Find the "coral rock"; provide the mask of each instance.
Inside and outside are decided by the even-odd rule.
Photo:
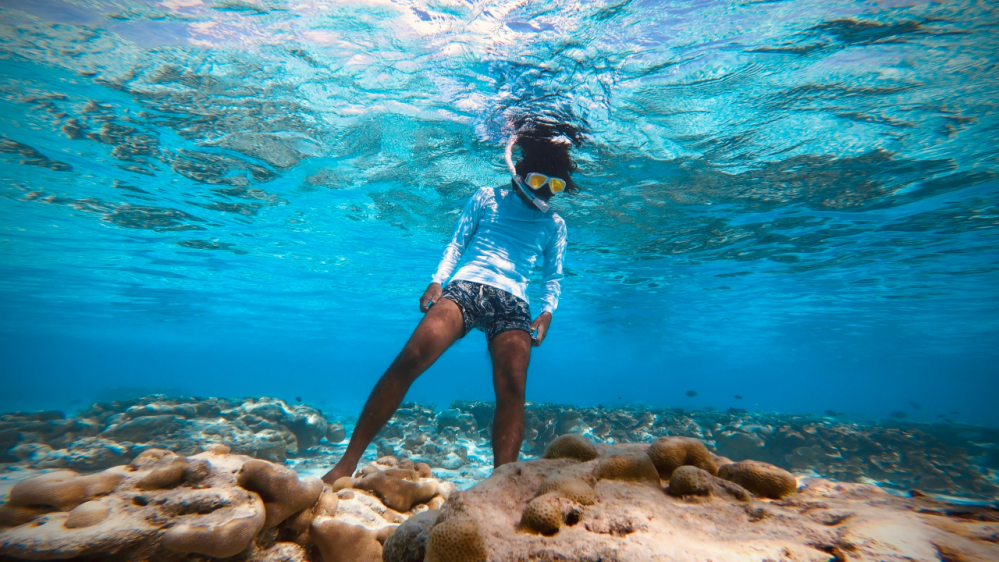
[[[252,496],[249,505],[232,510],[220,521],[218,517],[201,516],[195,524],[183,523],[168,529],[162,534],[162,545],[167,549],[175,552],[204,554],[212,557],[221,558],[233,556],[246,549],[264,526],[265,510],[263,503],[256,496]]]
[[[593,487],[593,478],[564,473],[556,471],[543,482],[537,492],[536,496],[552,493],[583,505],[591,505],[595,503],[597,495]]]
[[[651,483],[658,487],[660,483],[659,473],[647,454],[641,453],[628,455],[614,455],[599,459],[593,473],[594,477],[601,480],[617,480],[643,482]]]
[[[795,477],[787,471],[767,463],[750,460],[745,460],[740,462],[724,465],[719,469],[719,477],[738,484],[757,496],[775,499],[779,499],[794,493],[798,487]]]
[[[544,458],[550,459],[565,458],[573,459],[586,462],[595,458],[599,455],[597,450],[592,443],[584,438],[574,434],[561,435],[549,444],[544,453]]]
[[[647,454],[652,460],[662,480],[669,480],[674,470],[681,466],[690,465],[704,470],[716,476],[718,471],[713,455],[699,439],[680,437],[667,437],[658,439],[649,447]]]
[[[415,504],[427,502],[438,493],[438,484],[434,481],[413,482],[395,477],[381,471],[378,471],[354,482],[355,488],[374,492],[388,507],[403,512],[409,511]]]
[[[750,493],[737,484],[719,478],[702,469],[692,466],[681,466],[674,471],[666,491],[669,495],[677,497],[694,496],[707,496],[730,497],[740,501],[749,501],[753,498]]]
[[[107,519],[110,513],[110,507],[107,502],[95,501],[90,501],[79,505],[70,511],[68,518],[64,521],[64,526],[69,529],[82,528],[91,526],[102,522]]]
[[[151,448],[144,451],[135,457],[129,465],[132,470],[149,470],[168,463],[180,457],[171,451],[165,449],[155,448]]]
[[[394,530],[384,543],[383,562],[423,562],[426,556],[426,544],[430,531],[437,520],[438,511],[430,510],[411,517]]]
[[[354,478],[348,476],[344,476],[339,478],[334,481],[332,485],[332,489],[334,492],[338,492],[341,490],[352,488],[354,485]]]
[[[279,501],[286,508],[312,484],[284,479],[286,469],[244,456],[204,453],[188,460],[167,451],[148,451],[129,464],[96,474],[80,475],[70,471],[61,471],[23,480],[12,489],[8,503],[0,508],[0,517],[7,528],[0,531],[0,559],[66,559],[82,557],[117,562],[152,560],[175,562],[206,556],[220,558],[245,553],[244,559],[256,562],[309,562],[303,549],[273,545],[279,531],[262,532],[268,513],[260,496],[237,485],[237,475],[258,474],[255,483],[264,482],[260,489],[281,486]],[[306,512],[316,503],[323,514],[336,510],[335,499],[316,502],[317,494],[308,494]],[[309,519],[297,531],[308,540]],[[162,481],[168,481],[172,487],[163,487]],[[161,476],[168,467],[169,478]]]
[[[346,437],[346,432],[344,426],[339,423],[330,423],[327,428],[325,435],[326,440],[331,443],[341,443]]]
[[[313,477],[300,479],[295,471],[265,461],[251,460],[243,465],[237,478],[237,482],[241,487],[259,494],[263,500],[266,510],[265,528],[275,527],[294,513],[313,506],[319,498],[323,490],[323,481]]]
[[[13,506],[8,503],[0,507],[0,527],[15,527],[29,522],[44,514],[55,511],[55,509],[50,507],[33,507]]]
[[[769,560],[827,562],[839,552],[854,560],[999,560],[999,547],[994,541],[996,510],[983,507],[972,516],[965,507],[937,505],[924,498],[903,498],[887,494],[874,486],[833,483],[816,479],[795,496],[776,502],[699,501],[679,500],[642,481],[598,480],[599,502],[584,508],[552,494],[533,497],[542,483],[556,474],[583,474],[605,460],[600,458],[582,464],[566,459],[540,459],[511,463],[497,468],[489,479],[449,498],[428,538],[427,562],[486,560],[493,562],[553,561],[558,560],[637,562],[660,560],[675,562],[762,562]],[[547,536],[517,529],[526,505],[544,498],[552,508],[561,507],[564,520],[557,533]],[[674,475],[679,486],[689,472],[717,484],[712,475],[695,467],[684,467]],[[463,558],[460,545],[478,544],[478,552]],[[555,508],[545,519],[550,533],[558,521]],[[471,538],[448,542],[459,526]],[[947,512],[963,514],[956,518]]]
[[[339,500],[338,496],[334,492],[331,487],[325,486],[318,500],[311,511],[314,516],[326,516],[333,517],[336,513]]]
[[[73,471],[57,471],[21,481],[12,488],[9,499],[9,505],[16,507],[51,507],[60,511],[67,511],[91,499],[110,493],[124,477],[122,473],[109,471],[83,476]]]
[[[391,468],[384,471],[385,475],[391,477],[406,480],[413,482],[418,482],[420,479],[420,475],[416,470],[396,468]]]
[[[429,464],[421,462],[415,464],[414,468],[418,473],[421,478],[430,478],[434,477],[432,470]]]
[[[471,519],[459,517],[452,517],[434,526],[427,539],[426,554],[426,562],[487,562],[488,556],[485,541],[476,522]]]
[[[363,527],[349,524],[327,517],[316,517],[311,526],[310,535],[321,552],[324,562],[382,562],[382,545],[378,541],[375,533]]]
[[[255,551],[249,559],[253,562],[310,562],[312,561],[304,547],[298,544],[284,542],[277,542],[269,548]]]
[[[188,461],[184,458],[178,457],[166,465],[158,467],[152,470],[141,480],[135,485],[140,489],[144,490],[165,489],[169,489],[178,486],[184,479],[185,474],[188,467]]]

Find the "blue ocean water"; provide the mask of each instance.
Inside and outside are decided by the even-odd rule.
[[[568,224],[567,276],[548,340],[532,356],[527,399],[590,406],[631,404],[823,414],[829,409],[859,420],[954,421],[999,427],[999,116],[999,15],[992,3],[968,1],[569,1],[363,0],[333,3],[314,0],[0,0],[0,411],[81,407],[95,400],[147,393],[298,398],[329,411],[356,414],[371,387],[420,319],[417,305],[461,208],[477,187],[508,185],[502,150],[508,118],[523,113],[557,115],[588,133],[576,153],[580,193],[552,200]],[[458,343],[414,387],[407,398],[443,407],[454,399],[492,399],[485,338],[477,331]]]

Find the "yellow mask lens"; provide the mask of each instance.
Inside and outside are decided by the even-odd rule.
[[[530,186],[534,189],[538,189],[544,185],[548,180],[546,176],[536,173],[532,173],[527,176],[527,181]]]
[[[525,178],[528,185],[535,190],[539,189],[546,184],[550,186],[552,193],[560,193],[566,188],[566,181],[560,178],[546,176],[539,173],[531,172]]]

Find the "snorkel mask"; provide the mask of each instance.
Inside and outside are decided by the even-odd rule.
[[[516,142],[518,137],[512,134],[506,146],[505,157],[508,168],[512,176],[513,182],[523,196],[542,212],[547,212],[550,207],[545,201],[535,196],[523,183],[523,178],[517,172],[513,162],[512,155],[513,147]]]

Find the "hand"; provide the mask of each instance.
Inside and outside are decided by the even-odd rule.
[[[425,313],[429,310],[429,306],[437,302],[442,294],[442,287],[440,283],[435,282],[430,284],[420,299],[420,311]]]
[[[545,311],[540,314],[533,322],[531,325],[531,330],[538,332],[533,346],[540,346],[545,338],[551,322],[552,316],[550,312]]]

